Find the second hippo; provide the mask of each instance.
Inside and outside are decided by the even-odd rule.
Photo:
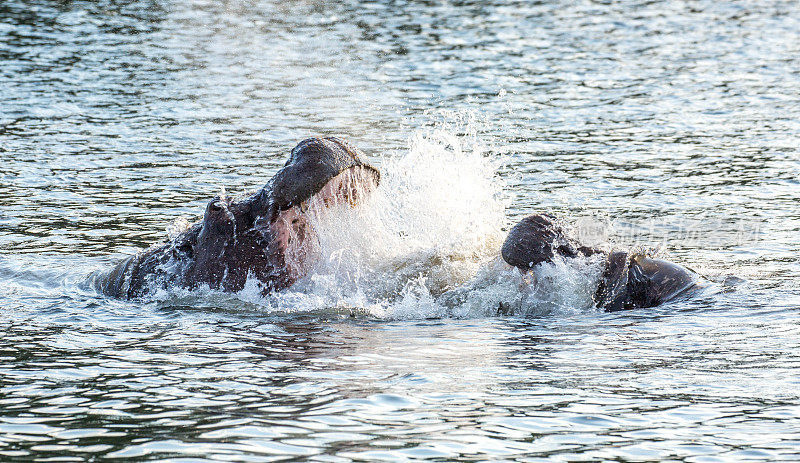
[[[552,261],[557,256],[569,258],[602,255],[604,262],[604,269],[598,286],[594,294],[594,302],[598,308],[611,312],[630,309],[653,307],[668,301],[685,292],[697,284],[699,277],[696,273],[678,264],[637,253],[622,251],[608,252],[582,245],[568,235],[555,217],[545,214],[537,214],[525,218],[512,228],[502,247],[501,256],[509,264],[518,268],[523,272],[527,272],[540,263]]]

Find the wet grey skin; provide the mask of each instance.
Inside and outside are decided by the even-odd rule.
[[[171,241],[128,258],[109,271],[94,277],[94,288],[111,297],[130,299],[142,297],[158,289],[174,287],[194,288],[203,285],[222,291],[235,292],[243,288],[248,278],[256,278],[261,284],[264,293],[285,289],[302,277],[309,263],[303,261],[311,258],[308,248],[314,237],[306,212],[309,200],[316,194],[339,195],[352,203],[356,199],[347,196],[373,190],[381,180],[379,171],[365,162],[363,152],[341,139],[330,137],[305,139],[293,149],[287,162],[261,190],[243,200],[235,201],[225,197],[215,197],[208,204],[203,218]]]
[[[594,297],[595,306],[610,312],[639,308],[653,307],[668,301],[685,292],[695,285],[699,278],[696,273],[678,264],[640,254],[627,252],[607,252],[582,245],[569,237],[564,228],[555,217],[545,214],[528,216],[512,228],[501,250],[502,258],[509,264],[518,268],[522,271],[526,271],[543,262],[550,262],[557,256],[572,258],[582,256],[603,255],[605,261],[604,270]]]

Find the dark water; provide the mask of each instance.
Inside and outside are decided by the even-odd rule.
[[[0,308],[0,461],[165,460],[178,461],[355,460],[643,460],[718,461],[800,459],[800,149],[800,6],[795,2],[396,2],[374,3],[163,1],[3,1],[0,11]],[[165,231],[178,217],[192,219],[222,186],[235,193],[263,186],[296,143],[310,135],[345,135],[384,168],[383,200],[360,212],[380,224],[399,223],[419,232],[402,240],[390,232],[369,243],[353,238],[337,255],[347,274],[327,272],[300,290],[273,298],[182,291],[135,303],[106,299],[83,284],[89,274],[166,237]],[[494,315],[498,301],[519,298],[507,272],[490,263],[509,224],[535,210],[563,213],[589,238],[625,246],[647,244],[702,273],[708,284],[695,296],[654,309],[603,315],[578,303],[588,269],[560,267],[547,270],[554,286],[523,301],[507,316]],[[437,288],[461,285],[470,292],[466,304],[446,311],[436,302]],[[389,262],[384,268],[361,256],[378,252]]]

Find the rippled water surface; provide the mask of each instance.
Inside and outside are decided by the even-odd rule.
[[[187,461],[359,460],[664,461],[800,460],[800,148],[800,7],[794,1],[437,2],[79,1],[0,1],[0,348],[0,461],[164,460]],[[279,296],[177,290],[134,302],[108,299],[86,285],[89,275],[164,238],[180,219],[192,221],[222,188],[235,194],[259,188],[277,171],[296,142],[313,135],[342,135],[366,152],[384,175],[376,196],[342,219],[319,224],[328,254],[311,278]],[[519,275],[495,260],[506,230],[522,216],[543,210],[563,215],[585,239],[616,247],[647,246],[698,271],[706,280],[695,295],[655,308],[606,315],[584,304],[597,275],[596,264],[564,263],[539,269],[537,290],[521,296]]]

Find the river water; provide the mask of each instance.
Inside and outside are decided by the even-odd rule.
[[[793,1],[340,2],[4,0],[0,5],[0,372],[0,461],[101,461],[118,459],[188,461],[507,460],[722,461],[800,459],[800,118],[800,7]],[[316,135],[341,135],[363,150],[384,173],[381,188],[355,211],[320,221],[326,255],[314,275],[287,293],[266,297],[248,289],[233,295],[176,289],[133,303],[105,298],[86,284],[88,276],[158,241],[201,213],[207,200],[224,189],[234,195],[261,187],[275,172],[298,141]],[[596,262],[561,262],[540,268],[535,289],[521,290],[520,276],[495,259],[507,229],[525,214],[559,213],[585,241],[616,247],[646,246],[697,271],[705,279],[696,294],[656,308],[606,315],[586,304],[598,272]]]

